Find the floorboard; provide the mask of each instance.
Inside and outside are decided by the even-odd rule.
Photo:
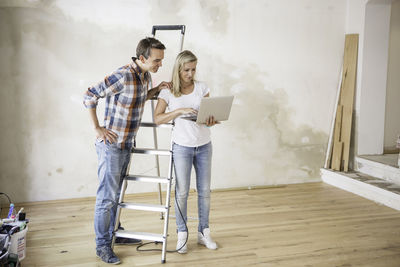
[[[400,212],[323,183],[309,183],[260,189],[223,191],[212,192],[212,206],[210,222],[213,237],[220,247],[217,251],[211,251],[197,244],[197,221],[189,220],[189,233],[188,254],[168,253],[166,266],[326,266],[400,267]],[[22,267],[67,266],[110,266],[101,262],[95,255],[93,224],[94,198],[28,203],[24,204],[30,222],[27,237],[27,255],[22,263]],[[162,224],[158,214],[142,211],[124,211],[122,217],[123,226],[130,230],[154,232],[161,232]],[[160,266],[161,252],[138,252],[134,246],[118,246],[115,250],[123,262],[120,266]],[[129,201],[142,202],[157,202],[157,194],[129,195]],[[175,219],[171,217],[168,249],[174,249],[176,240]],[[196,193],[191,193],[189,200],[189,216],[196,217]]]

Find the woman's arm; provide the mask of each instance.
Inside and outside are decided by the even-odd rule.
[[[167,82],[163,81],[158,86],[153,88],[148,91],[146,100],[148,100],[152,98],[163,89],[168,88],[169,90],[172,86],[172,84],[171,82]]]
[[[191,108],[185,108],[177,109],[173,111],[166,113],[165,113],[167,106],[167,102],[163,99],[159,98],[155,110],[154,118],[156,124],[161,124],[166,123],[176,118],[181,115],[188,114],[197,114],[197,111]]]

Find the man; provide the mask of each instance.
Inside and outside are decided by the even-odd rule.
[[[96,148],[98,159],[98,168],[99,186],[97,191],[94,222],[96,238],[96,254],[105,262],[119,265],[120,261],[112,250],[111,245],[117,207],[122,181],[125,175],[130,161],[131,149],[134,145],[136,133],[137,133],[143,112],[145,101],[151,98],[162,89],[170,87],[170,83],[163,82],[151,90],[151,76],[149,72],[156,73],[162,65],[165,47],[161,42],[154,38],[145,38],[138,43],[136,50],[136,57],[132,58],[132,62],[120,68],[93,87],[88,88],[84,96],[84,105],[88,110],[97,135]],[[106,102],[105,108],[104,125],[100,126],[96,112],[97,103],[99,98],[105,98]],[[127,243],[124,239],[116,238],[116,243]],[[131,242],[140,244],[141,240],[131,240]]]

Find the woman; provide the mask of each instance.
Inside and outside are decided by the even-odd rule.
[[[171,89],[165,89],[161,91],[158,97],[158,102],[155,111],[155,123],[160,124],[175,120],[175,125],[172,133],[174,166],[176,179],[176,192],[175,211],[178,235],[177,248],[179,253],[187,253],[187,244],[188,230],[186,226],[187,216],[187,201],[190,185],[190,177],[192,165],[194,166],[196,173],[196,184],[198,195],[198,215],[199,219],[198,232],[198,243],[204,245],[210,249],[217,249],[217,244],[211,239],[209,225],[210,196],[211,161],[212,153],[212,148],[209,128],[217,123],[212,116],[207,119],[206,124],[201,124],[181,118],[185,116],[196,114],[202,98],[209,96],[209,89],[206,84],[195,80],[194,77],[196,72],[197,58],[192,52],[186,50],[178,54],[173,70]]]

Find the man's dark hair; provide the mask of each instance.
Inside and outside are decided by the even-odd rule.
[[[136,50],[136,55],[138,59],[140,56],[141,55],[145,57],[147,60],[150,55],[151,49],[151,48],[165,50],[166,48],[160,41],[156,39],[151,37],[149,37],[142,39],[138,44]]]

